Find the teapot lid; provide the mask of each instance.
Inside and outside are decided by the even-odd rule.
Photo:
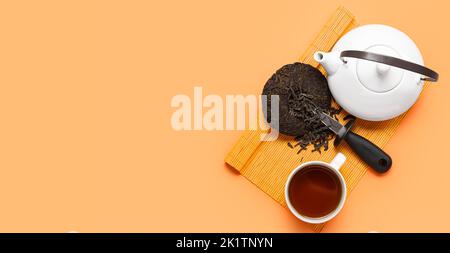
[[[356,74],[360,82],[369,90],[376,92],[382,93],[391,90],[401,83],[401,79],[402,81],[404,70],[390,66],[382,63],[378,63],[370,61],[358,60],[356,64]],[[394,57],[400,58],[400,55],[395,50],[388,46],[384,45],[376,45],[368,47],[366,51]]]

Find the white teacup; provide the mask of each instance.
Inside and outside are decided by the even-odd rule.
[[[285,199],[288,206],[291,212],[299,219],[305,222],[315,224],[327,222],[333,218],[339,213],[343,206],[345,201],[347,192],[346,185],[344,178],[339,171],[340,167],[342,166],[346,159],[346,158],[342,153],[338,153],[333,160],[329,163],[324,162],[320,161],[313,161],[307,162],[302,164],[292,171],[287,180],[285,187]],[[290,199],[289,192],[289,188],[293,177],[302,170],[313,166],[317,166],[329,169],[329,172],[333,173],[339,180],[341,191],[340,199],[336,208],[327,214],[323,216],[319,217],[310,217],[303,215],[296,210],[292,203]]]

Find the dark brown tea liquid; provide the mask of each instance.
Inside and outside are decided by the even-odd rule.
[[[342,193],[342,188],[338,176],[328,168],[321,166],[313,165],[302,169],[296,174],[295,174],[291,180],[289,188],[289,197],[293,206],[301,215],[313,218],[319,218],[327,215],[336,209],[340,201]]]

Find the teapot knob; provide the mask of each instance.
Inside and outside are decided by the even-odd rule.
[[[389,65],[379,63],[376,65],[377,73],[381,76],[383,76],[387,74],[391,68]]]

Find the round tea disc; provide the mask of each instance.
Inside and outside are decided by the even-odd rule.
[[[295,95],[302,93],[310,96],[315,105],[325,110],[331,107],[331,94],[329,90],[327,80],[323,74],[317,69],[308,64],[298,63],[294,63],[285,65],[274,73],[266,83],[263,90],[262,95],[267,96],[267,114],[266,119],[272,127],[276,129],[283,134],[293,136],[299,136],[303,134],[305,129],[305,124],[301,118],[295,115],[293,106],[293,103],[289,103],[289,99],[295,99]],[[279,95],[279,117],[277,122],[275,116],[272,121],[271,108],[271,95]]]

